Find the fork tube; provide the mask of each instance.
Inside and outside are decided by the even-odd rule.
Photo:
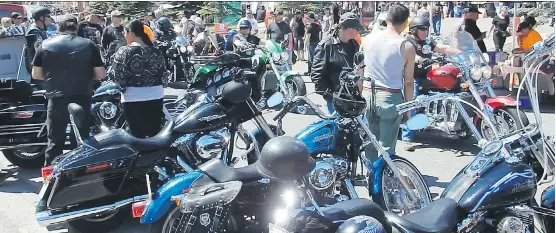
[[[263,118],[261,113],[258,109],[258,107],[254,104],[252,99],[250,97],[247,101],[247,103],[252,112],[255,116],[254,119],[258,126],[266,133],[269,138],[274,138],[275,136],[265,119]]]
[[[381,155],[383,159],[390,168],[394,175],[394,177],[398,179],[404,188],[406,190],[410,200],[414,202],[416,202],[418,199],[413,192],[409,187],[407,183],[405,183],[403,179],[401,179],[402,175],[401,174],[395,166],[389,155],[384,149],[377,139],[375,135],[374,135],[363,121],[361,116],[360,116],[356,118],[355,118],[360,125],[364,130],[369,137],[371,142],[376,149]],[[368,169],[371,170],[370,163],[365,163],[369,165]]]
[[[470,116],[468,114],[462,105],[459,101],[449,100],[448,101],[449,101],[455,102],[454,103],[458,109],[468,127],[472,132],[475,136],[478,141],[484,139],[482,135],[481,135],[476,127],[473,123]]]
[[[477,88],[474,84],[473,81],[468,81],[467,84],[469,85],[469,89],[471,93],[475,99],[480,109],[483,110],[484,106],[484,103],[479,94]]]

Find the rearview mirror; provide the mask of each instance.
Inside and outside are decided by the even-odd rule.
[[[277,106],[283,102],[284,98],[283,94],[281,92],[277,92],[275,93],[267,99],[267,106],[271,108]]]
[[[357,67],[361,67],[364,63],[364,54],[361,52],[357,52],[354,56],[354,65]]]
[[[405,123],[408,129],[411,130],[419,130],[424,129],[428,126],[429,122],[429,119],[427,115],[425,114],[416,114],[416,115],[412,117]]]

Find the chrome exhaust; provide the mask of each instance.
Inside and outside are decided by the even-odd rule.
[[[149,195],[143,195],[123,200],[110,205],[101,206],[87,209],[74,211],[66,213],[54,214],[50,211],[43,211],[35,214],[37,221],[41,227],[45,227],[62,223],[73,220],[103,213],[116,210],[120,208],[136,202],[143,201],[147,199]]]

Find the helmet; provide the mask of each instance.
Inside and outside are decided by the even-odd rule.
[[[333,104],[334,108],[340,115],[344,117],[351,118],[359,116],[363,113],[366,108],[366,102],[359,91],[357,86],[354,81],[346,80],[341,80],[342,83],[339,91],[333,94]],[[347,71],[343,71],[341,75],[341,79],[344,76],[350,76],[349,74],[343,73]]]
[[[243,29],[243,28],[247,28],[252,29],[252,26],[250,21],[248,20],[241,20],[238,25],[238,28]]]
[[[40,19],[40,17],[48,15],[52,14],[51,13],[50,9],[46,7],[40,7],[33,11],[32,14],[32,18],[36,20]]]
[[[418,27],[430,27],[430,23],[428,19],[424,17],[418,16],[420,17],[417,17],[413,18],[409,24],[409,28],[410,30],[415,28]]]
[[[310,152],[305,144],[299,140],[289,136],[279,136],[269,140],[264,146],[261,151],[261,157],[255,162],[255,166],[261,175],[266,177],[283,181],[288,181],[297,180],[306,175],[314,169],[316,163],[314,159],[310,156]]]
[[[383,12],[384,13],[379,14],[374,23],[373,30],[373,31],[375,30],[380,31],[384,30],[387,26],[386,19],[387,21],[387,13]]]
[[[366,216],[357,216],[349,219],[340,225],[336,233],[384,233],[386,232],[383,226],[379,221],[374,218]]]
[[[158,26],[161,31],[168,31],[172,28],[172,24],[170,20],[169,19],[165,17],[162,17],[157,20],[157,22]]]

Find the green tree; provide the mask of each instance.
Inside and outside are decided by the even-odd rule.
[[[203,6],[197,11],[197,15],[198,14],[205,19],[205,23],[215,23],[220,21],[223,15],[223,10],[222,5],[220,2],[212,1],[208,1],[210,2],[205,2]]]
[[[282,2],[278,4],[275,8],[278,10],[286,11],[292,13],[293,10],[299,10],[303,12],[311,12],[309,11],[317,12],[321,10],[322,6],[320,3],[316,2],[291,2],[287,1],[289,2]]]
[[[90,1],[89,4],[88,9],[89,11],[93,9],[98,10],[104,13],[108,12],[110,9],[109,3],[113,3],[112,2],[98,1]]]
[[[198,10],[200,10],[204,3],[205,2],[191,1],[174,1],[167,3],[173,5],[174,7],[170,9],[167,9],[165,12],[166,15],[172,18],[176,18],[178,13],[183,12],[187,16],[191,15],[196,14]]]
[[[139,15],[143,15],[147,13],[152,11],[155,7],[155,3],[148,1],[125,1],[119,2],[115,1],[113,2],[97,1],[89,2],[89,10],[95,9],[100,11],[104,13],[107,13],[114,10],[118,10],[122,12],[127,16],[133,17]]]

